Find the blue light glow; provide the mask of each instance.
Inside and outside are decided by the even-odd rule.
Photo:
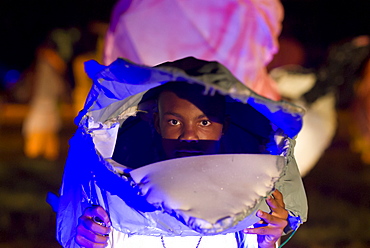
[[[13,84],[17,82],[18,82],[18,81],[20,77],[20,72],[14,69],[13,69],[11,70],[10,70],[5,73],[4,80],[5,83],[8,87]]]

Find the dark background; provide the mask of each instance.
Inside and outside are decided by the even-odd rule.
[[[42,42],[53,28],[60,27],[82,27],[92,20],[109,21],[110,12],[116,0],[35,0],[31,1],[19,0],[1,0],[0,5],[0,46],[2,50],[0,54],[0,64],[10,69],[24,70],[32,62],[35,48]],[[370,0],[353,0],[349,1],[337,0],[282,0],[285,9],[284,34],[292,35],[302,42],[307,50],[308,55],[306,63],[308,67],[315,66],[321,62],[322,56],[329,44],[346,38],[364,34],[370,34],[370,17],[369,13],[370,7]]]
[[[363,163],[358,155],[350,151],[348,126],[351,122],[347,111],[340,111],[338,115],[338,129],[331,145],[314,168],[304,179],[309,202],[309,221],[302,226],[285,248],[335,248],[339,247],[358,248],[370,248],[370,165]],[[47,192],[57,193],[59,188],[68,148],[68,141],[75,130],[71,116],[64,116],[64,124],[60,133],[61,141],[61,153],[57,161],[50,161],[40,158],[30,160],[23,155],[22,123],[23,119],[22,113],[13,113],[12,118],[6,119],[2,118],[3,110],[0,100],[0,247],[10,248],[27,247],[33,248],[60,247],[55,239],[55,214],[45,200]],[[9,0],[0,0],[0,82],[2,83],[6,71],[14,69],[21,73],[30,66],[34,59],[35,50],[45,39],[50,31],[57,27],[83,27],[92,20],[108,22],[111,10],[116,0],[35,0],[31,1]],[[323,62],[328,48],[332,44],[356,36],[365,34],[370,35],[370,0],[335,1],[331,0],[282,0],[285,10],[285,17],[282,35],[295,38],[304,46],[306,54],[305,66],[311,68],[317,67]]]

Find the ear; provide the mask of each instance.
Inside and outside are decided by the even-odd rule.
[[[230,115],[226,115],[224,119],[223,127],[222,131],[222,135],[224,135],[228,129],[230,125],[231,121],[231,119]]]
[[[156,130],[158,133],[159,134],[161,135],[160,124],[159,125],[160,121],[159,114],[158,112],[154,112],[153,114],[154,126]]]

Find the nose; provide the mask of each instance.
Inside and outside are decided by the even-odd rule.
[[[185,127],[182,131],[181,136],[180,134],[179,140],[183,142],[198,142],[199,138],[197,134],[197,131],[193,129],[195,128],[189,127]]]

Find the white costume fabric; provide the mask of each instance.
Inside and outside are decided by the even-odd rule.
[[[294,159],[294,138],[302,127],[302,109],[287,102],[277,102],[262,97],[252,91],[239,81],[224,67],[216,62],[208,62],[189,57],[155,67],[139,65],[120,59],[108,66],[103,66],[93,61],[86,64],[86,69],[94,84],[87,99],[84,109],[76,120],[79,127],[70,143],[71,147],[65,169],[58,213],[57,232],[59,242],[65,247],[78,247],[74,240],[78,218],[82,215],[85,208],[94,205],[101,205],[108,212],[114,229],[128,236],[152,236],[160,240],[161,235],[170,243],[170,237],[182,236],[191,242],[198,237],[205,236],[205,243],[215,235],[226,242],[233,242],[229,237],[234,234],[237,247],[253,247],[256,243],[249,240],[253,237],[241,233],[243,229],[258,221],[255,215],[257,209],[269,212],[265,199],[275,188],[282,192],[287,209],[290,213],[290,228],[295,229],[307,219],[307,201],[297,166]],[[215,224],[203,211],[198,215],[186,209],[201,210],[204,205],[210,209],[220,207],[208,201],[200,202],[191,196],[177,202],[176,197],[185,195],[190,192],[177,193],[173,196],[169,193],[173,185],[161,185],[161,181],[156,179],[155,175],[168,172],[164,164],[173,162],[156,160],[158,144],[158,135],[151,125],[151,109],[145,104],[151,101],[150,89],[174,81],[178,81],[202,85],[206,95],[216,91],[227,96],[226,111],[232,121],[228,130],[221,140],[222,154],[211,157],[226,158],[230,156],[234,162],[240,157],[245,158],[246,168],[236,166],[235,170],[228,161],[230,171],[257,172],[262,163],[250,164],[251,156],[262,158],[273,158],[270,163],[263,162],[265,168],[248,181],[258,185],[247,196],[237,193],[238,187],[228,189],[222,195],[223,187],[218,186],[224,181],[235,179],[232,174],[224,180],[216,180],[214,184],[200,182],[196,189],[202,192],[207,187],[220,194],[220,198],[228,199],[221,207],[234,204],[238,198],[253,199],[220,211]],[[153,166],[155,162],[159,163],[154,168],[139,175],[138,171],[145,170]],[[173,159],[174,166],[176,161],[192,160],[192,157]],[[205,174],[210,177],[217,175],[218,169]],[[185,177],[189,183],[193,182],[190,174]],[[147,182],[151,190],[144,190]],[[242,178],[238,178],[236,182],[244,183]],[[208,168],[199,165],[191,168]],[[267,174],[266,181],[261,179]],[[212,226],[207,230],[207,223]],[[198,247],[209,247],[202,244]],[[168,176],[162,180],[170,180]],[[275,174],[270,174],[270,168]],[[200,157],[193,157],[194,161]]]
[[[163,239],[166,248],[170,248],[174,247],[179,248],[195,248],[199,242],[199,247],[197,248],[207,247],[218,248],[233,247],[237,248],[237,241],[234,234],[231,233],[226,235],[209,236],[205,236],[199,241],[200,238],[199,236],[175,237],[166,237]],[[120,247],[141,248],[145,247],[156,248],[163,248],[163,244],[160,237],[152,236],[134,235],[130,237],[126,234],[116,231],[114,231],[111,236],[108,247]],[[253,240],[253,243],[256,243],[256,240]]]
[[[195,248],[199,242],[198,248],[205,248],[209,247],[216,248],[235,248],[240,247],[234,234],[230,233],[225,235],[209,236],[202,237],[200,241],[198,236],[177,237],[168,237],[164,238],[165,248]],[[116,231],[114,228],[110,235],[110,238],[107,247],[118,247],[141,248],[145,247],[156,248],[164,248],[162,241],[160,237],[151,236],[135,235],[130,237],[126,234]],[[244,242],[247,248],[258,248],[257,235],[244,235]],[[275,245],[278,247],[278,244]]]

